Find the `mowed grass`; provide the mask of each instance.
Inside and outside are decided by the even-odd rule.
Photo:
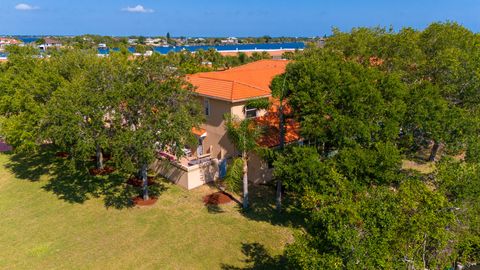
[[[106,207],[102,197],[89,196],[81,202],[69,202],[44,187],[51,181],[48,175],[28,177],[29,171],[42,172],[46,169],[39,166],[19,171],[20,166],[14,171],[11,166],[13,155],[0,154],[0,269],[215,269],[250,266],[245,250],[249,245],[259,247],[264,253],[257,256],[275,256],[281,253],[286,243],[292,241],[292,228],[281,223],[275,216],[270,204],[258,204],[258,211],[253,211],[250,215],[241,213],[235,204],[212,210],[203,206],[202,197],[213,191],[209,186],[188,192],[174,185],[166,184],[167,189],[161,194],[157,203],[153,207],[115,209]]]

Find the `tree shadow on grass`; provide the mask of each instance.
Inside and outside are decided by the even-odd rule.
[[[219,205],[213,204],[206,204],[205,207],[206,207],[208,212],[211,214],[220,214],[225,212]]]
[[[47,174],[50,172],[51,166],[55,161],[55,157],[54,152],[48,149],[37,154],[19,153],[8,153],[9,159],[8,163],[4,167],[9,170],[13,172],[14,176],[18,179],[32,181],[32,182],[39,181],[42,176]]]
[[[61,199],[70,203],[83,203],[91,197],[99,197],[101,194],[102,184],[103,186],[102,179],[89,175],[88,172],[72,169],[65,164],[58,164],[51,174],[52,176],[47,184],[43,186],[43,190],[49,191],[57,195]]]
[[[76,169],[72,165],[71,160],[55,156],[55,150],[51,147],[47,147],[36,154],[24,154],[20,153],[10,154],[9,162],[4,166],[13,172],[16,178],[35,182],[40,180],[42,176],[48,175],[48,180],[42,188],[45,190],[54,194],[60,199],[70,203],[83,203],[91,198],[103,198],[105,207],[108,208],[112,207],[119,209],[133,207],[133,198],[139,195],[139,189],[126,184],[126,176],[117,172],[104,176],[91,176],[87,169],[95,164],[86,164],[86,169]],[[164,183],[160,183],[152,188],[152,193],[158,196],[166,190]]]
[[[285,260],[283,256],[271,256],[265,248],[264,246],[258,243],[242,243],[242,252],[247,258],[244,262],[250,266],[243,268],[222,264],[221,268],[225,270],[258,270],[270,270],[268,269],[276,270],[287,269],[286,266]]]
[[[293,205],[289,197],[283,196],[282,207],[282,212],[277,212],[275,202],[276,198],[275,187],[266,185],[251,185],[249,194],[250,206],[246,211],[242,211],[243,216],[256,221],[265,221],[275,225],[298,228],[304,226],[305,215],[298,211]]]

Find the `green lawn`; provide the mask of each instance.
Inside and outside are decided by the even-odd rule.
[[[76,176],[53,176],[52,167],[47,168],[49,156],[24,157],[0,154],[0,269],[215,269],[253,266],[251,260],[266,260],[281,253],[286,243],[292,241],[292,227],[288,226],[272,211],[270,202],[260,198],[265,195],[265,190],[254,192],[253,205],[255,210],[245,215],[241,213],[236,205],[230,205],[217,209],[207,209],[200,199],[212,189],[205,187],[190,192],[173,185],[165,184],[166,189],[161,195],[156,205],[147,208],[129,207],[120,209],[106,206],[105,187],[99,192],[98,183],[87,181],[86,187]]]

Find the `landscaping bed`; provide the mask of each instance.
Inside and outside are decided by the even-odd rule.
[[[159,198],[154,197],[150,197],[149,200],[144,200],[143,197],[139,196],[132,199],[134,205],[139,206],[150,206],[156,203],[158,199]]]
[[[128,179],[127,184],[137,187],[142,187],[143,185],[143,180],[136,177],[132,177]],[[151,186],[157,184],[154,177],[152,176],[147,176],[148,186]]]
[[[205,205],[218,205],[231,203],[233,200],[231,196],[223,192],[217,192],[203,197],[203,201]]]
[[[91,168],[89,169],[89,173],[94,176],[99,175],[107,175],[112,173],[116,170],[114,168],[109,166],[106,166],[102,169],[95,168]]]

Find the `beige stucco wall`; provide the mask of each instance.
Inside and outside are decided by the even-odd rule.
[[[207,136],[203,142],[203,146],[206,150],[212,147],[211,157],[220,159],[223,158],[222,153],[227,155],[234,152],[234,148],[228,137],[226,133],[225,126],[224,115],[227,113],[231,113],[231,103],[224,101],[212,99],[209,99],[210,105],[210,115],[206,116],[205,123],[201,126],[207,131]],[[204,97],[197,97],[203,109]]]
[[[187,167],[182,166],[179,164],[172,163],[166,160],[159,159],[152,164],[151,169],[155,171],[155,173],[164,177],[168,179],[174,183],[185,188],[189,190],[199,187],[205,184],[213,181],[218,178],[218,160],[212,160],[212,162],[208,162],[203,164]]]
[[[249,182],[251,182],[257,184],[264,184],[271,181],[272,179],[273,169],[269,168],[267,162],[261,158],[257,155],[253,153],[253,154],[250,155],[248,162],[248,176]]]
[[[203,142],[203,146],[206,151],[211,147],[212,150],[211,157],[217,159],[236,157],[238,154],[234,146],[229,139],[225,129],[224,115],[228,112],[242,120],[245,119],[244,108],[246,104],[246,101],[232,103],[228,101],[218,100],[209,98],[210,106],[210,115],[206,116],[206,120],[202,127],[206,130],[207,135]],[[249,178],[252,183],[264,183],[270,181],[272,177],[272,170],[268,169],[268,165],[256,155],[253,154],[249,162]],[[203,109],[204,103],[204,97],[198,96],[197,98]],[[261,110],[256,114],[259,116],[263,116],[266,112],[265,110]]]
[[[209,98],[210,108],[210,115],[206,117],[206,121],[202,126],[207,132],[207,136],[204,141],[203,146],[205,150],[212,146],[212,151],[211,156],[214,158],[221,159],[225,157],[234,157],[236,153],[234,146],[229,139],[226,133],[225,126],[224,115],[229,113],[237,117],[241,120],[245,119],[244,109],[246,101],[232,103],[232,102],[214,99]],[[199,96],[197,97],[203,109],[205,98]],[[257,116],[261,116],[265,114],[265,110],[260,110]]]

